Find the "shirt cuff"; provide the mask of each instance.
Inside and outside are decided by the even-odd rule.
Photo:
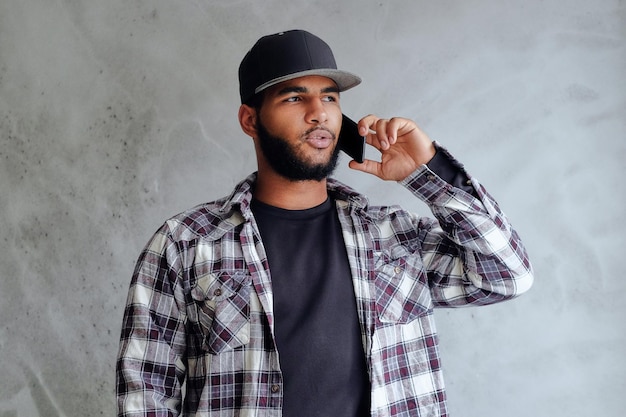
[[[443,148],[439,144],[435,142],[436,154],[426,165],[430,170],[446,182],[451,185],[477,197],[476,191],[471,182],[469,177],[465,171],[463,165],[457,161]]]

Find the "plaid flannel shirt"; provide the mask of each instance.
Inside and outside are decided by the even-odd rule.
[[[255,174],[242,181],[229,197],[196,207],[169,220],[159,229],[143,251],[135,269],[125,311],[117,367],[118,417],[196,416],[281,417],[283,383],[273,330],[274,323],[271,278],[263,245],[250,206]],[[447,416],[445,393],[432,308],[490,304],[509,299],[526,291],[533,282],[532,269],[520,239],[494,201],[475,179],[470,179],[479,199],[443,181],[424,165],[401,183],[430,206],[436,219],[416,216],[396,206],[370,207],[365,197],[334,180],[328,179],[329,194],[335,199],[349,260],[371,384],[371,415],[375,417]]]

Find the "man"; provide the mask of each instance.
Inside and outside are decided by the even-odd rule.
[[[436,219],[415,216],[397,207],[371,207],[363,196],[330,177],[338,157],[337,139],[342,121],[340,93],[360,83],[358,76],[337,69],[331,50],[322,40],[305,31],[290,31],[261,38],[242,60],[239,72],[241,101],[239,118],[242,130],[254,140],[259,171],[241,182],[228,197],[193,208],[167,221],[146,246],[134,272],[124,319],[117,367],[119,416],[344,416],[448,416],[432,308],[488,304],[510,299],[528,290],[534,277],[522,242],[489,194],[444,148],[430,140],[413,121],[402,118],[383,119],[370,114],[357,124],[369,144],[381,152],[381,161],[350,162],[350,167],[402,185],[430,206]]]

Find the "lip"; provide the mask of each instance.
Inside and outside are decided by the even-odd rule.
[[[334,140],[334,135],[330,132],[322,128],[318,128],[308,133],[305,137],[305,141],[314,147],[319,149],[323,149],[327,148],[333,144]]]

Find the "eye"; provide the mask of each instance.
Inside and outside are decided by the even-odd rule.
[[[323,101],[328,102],[336,102],[338,101],[338,97],[335,95],[327,95],[322,98]]]
[[[301,98],[298,96],[290,96],[292,97],[288,97],[283,101],[288,102],[294,102],[301,101]]]

